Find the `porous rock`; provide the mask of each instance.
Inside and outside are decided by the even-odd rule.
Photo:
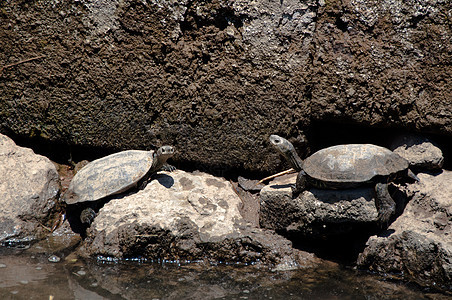
[[[298,1],[294,0],[144,1],[132,0],[33,1],[11,0],[0,6],[1,73],[0,89],[0,130],[65,144],[120,149],[152,149],[154,145],[171,144],[184,151],[177,154],[174,159],[184,163],[192,163],[210,173],[239,169],[270,172],[279,168],[277,155],[269,149],[267,137],[275,132],[302,142],[302,132],[316,132],[315,122],[352,123],[359,127],[372,126],[429,132],[451,136],[452,132],[451,80],[451,53],[450,0],[379,1],[345,0]]]
[[[239,211],[241,201],[228,181],[200,172],[191,174],[178,170],[171,173],[158,173],[145,189],[120,199],[110,200],[99,212],[89,230],[83,246],[79,251],[82,255],[124,258],[138,256],[152,259],[175,260],[207,260],[248,263],[262,262],[274,265],[278,268],[293,268],[312,265],[317,259],[311,254],[292,249],[290,242],[272,232],[254,228],[244,221]]]
[[[408,193],[412,193],[413,197],[406,207],[403,213],[395,222],[391,224],[386,233],[379,236],[371,236],[367,242],[367,246],[358,258],[358,265],[362,268],[366,268],[377,272],[403,274],[406,278],[422,284],[452,290],[452,184],[452,171],[444,171],[438,175],[418,174],[420,182],[407,186]]]
[[[347,234],[354,230],[370,226],[374,226],[377,221],[378,214],[374,200],[374,190],[370,187],[342,190],[330,190],[312,189],[303,191],[297,198],[293,198],[291,186],[295,184],[297,174],[293,174],[276,180],[272,182],[261,190],[261,200],[260,223],[262,227],[306,237],[317,239],[323,239],[332,236]]]
[[[11,139],[0,133],[0,242],[17,242],[34,239],[49,231],[43,228],[47,225],[51,227],[49,223],[52,219],[55,212],[56,204],[56,200],[59,193],[59,176],[53,163],[48,159],[40,155],[35,154],[31,149],[17,146]]]

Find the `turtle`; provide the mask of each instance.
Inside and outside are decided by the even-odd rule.
[[[375,185],[375,202],[378,212],[377,220],[383,224],[388,223],[390,219],[395,213],[395,202],[390,195],[388,189],[388,182],[404,177],[419,181],[418,177],[410,170],[408,161],[397,154],[386,148],[371,144],[346,144],[333,146],[322,149],[307,157],[304,161],[300,159],[291,143],[287,140],[277,135],[270,135],[270,142],[298,173],[295,186],[293,190],[294,195],[298,195],[302,191],[312,187],[323,189],[343,189],[354,188],[365,185]]]
[[[62,199],[68,206],[81,205],[83,209],[80,214],[80,221],[86,225],[90,225],[96,215],[95,210],[99,201],[113,195],[116,195],[138,186],[143,188],[152,174],[160,170],[174,171],[174,167],[166,163],[167,159],[174,155],[174,147],[165,145],[159,148],[155,151],[134,150],[130,150],[118,152],[93,161],[89,163],[78,171],[70,182],[69,186]]]

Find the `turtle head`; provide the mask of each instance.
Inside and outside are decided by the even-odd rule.
[[[287,140],[277,135],[271,135],[269,139],[271,143],[282,156],[288,161],[292,168],[293,168],[298,171],[302,171],[302,161],[296,152],[294,146]]]
[[[150,170],[154,172],[161,169],[166,163],[167,159],[168,159],[173,156],[175,151],[174,147],[166,145],[159,148],[154,152],[153,157],[153,164]]]
[[[160,162],[165,163],[167,159],[168,159],[174,155],[174,148],[171,146],[166,145],[157,149],[157,150],[154,155],[154,158],[158,159]]]

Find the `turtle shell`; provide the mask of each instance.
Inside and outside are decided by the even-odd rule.
[[[320,181],[342,183],[357,183],[370,181],[376,176],[387,176],[404,170],[409,167],[408,161],[386,148],[370,144],[349,144],[345,145],[339,145],[330,147],[320,150],[309,157],[304,161],[303,166],[304,171],[311,177]]]
[[[80,170],[73,178],[63,199],[67,204],[71,204],[89,201],[93,201],[115,194],[125,191],[135,185],[139,180],[143,178],[152,166],[154,151],[130,150],[120,152],[92,161]]]

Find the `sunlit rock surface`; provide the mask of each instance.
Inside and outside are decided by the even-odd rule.
[[[265,263],[279,269],[287,269],[310,266],[319,261],[313,255],[293,249],[290,242],[272,232],[254,228],[244,221],[239,211],[241,201],[229,181],[199,172],[193,174],[178,170],[171,173],[159,173],[143,190],[120,199],[112,199],[100,210],[88,232],[80,253],[84,255],[114,257],[120,258],[141,257],[158,260],[210,260],[216,262]]]
[[[407,205],[402,215],[389,227],[387,232],[379,236],[372,236],[367,243],[367,247],[358,259],[358,266],[382,273],[390,272],[403,275],[414,281],[451,290],[452,286],[452,179],[452,171],[443,171],[438,175],[419,174],[420,182],[408,186],[408,192],[413,193],[413,198]]]
[[[32,240],[38,236],[49,232],[49,228],[51,228],[52,215],[55,213],[56,201],[59,191],[59,179],[58,174],[54,165],[50,160],[40,155],[36,154],[30,149],[17,146],[10,138],[0,134],[0,242],[12,241],[16,242],[28,240]]]

